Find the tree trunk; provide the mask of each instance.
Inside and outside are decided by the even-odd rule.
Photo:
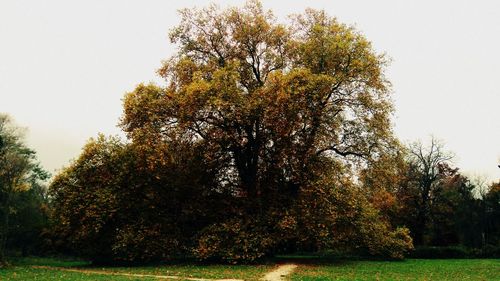
[[[260,191],[258,185],[258,166],[261,140],[260,139],[260,122],[258,118],[250,125],[243,127],[246,134],[247,141],[246,145],[233,147],[234,160],[237,168],[242,187],[246,191],[248,198],[258,198],[260,195]]]
[[[10,198],[10,194],[6,193],[5,196],[6,196],[4,202],[2,202],[2,205],[0,209],[1,218],[0,219],[0,267],[4,264],[6,263],[5,251],[6,247],[8,231],[9,227],[9,216]]]
[[[249,148],[247,148],[243,151],[239,150],[239,151],[235,153],[235,160],[238,172],[242,187],[250,198],[257,198],[259,195],[259,191],[257,185],[257,161],[254,159],[259,159],[253,155],[255,152],[249,151]]]

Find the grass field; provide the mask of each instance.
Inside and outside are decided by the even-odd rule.
[[[415,280],[446,280],[455,281],[472,280],[476,281],[485,280],[500,280],[500,259],[448,259],[444,260],[432,259],[409,259],[402,261],[341,261],[326,265],[301,265],[292,276],[291,281],[303,281],[350,280]]]
[[[299,265],[295,272],[289,276],[287,280],[297,281],[356,280],[500,280],[500,259],[464,259],[438,260],[410,259],[403,261],[379,261],[321,260],[309,259],[302,262],[292,259],[285,262],[293,262]],[[266,273],[276,268],[275,264],[259,265],[184,265],[180,264],[172,265],[132,267],[94,267],[86,262],[70,260],[62,260],[42,258],[25,258],[13,262],[13,266],[6,269],[0,269],[0,280],[37,280],[41,281],[56,280],[80,281],[97,280],[110,280],[114,281],[131,280],[161,280],[151,277],[108,275],[111,273],[179,276],[181,278],[174,280],[184,281],[183,277],[215,279],[240,279],[252,281],[258,280]],[[60,269],[81,270],[93,272],[70,272]],[[44,265],[49,268],[36,268]]]
[[[180,277],[179,281],[184,281],[183,277],[196,278],[219,279],[228,279],[259,280],[264,274],[272,269],[273,265],[194,265],[184,264],[153,266],[127,267],[97,267],[91,266],[88,262],[67,260],[61,260],[45,258],[25,258],[20,260],[14,261],[11,267],[6,269],[0,269],[0,280],[37,280],[41,281],[56,280],[66,280],[70,281],[83,280],[111,280],[115,281],[130,280],[158,280],[160,279],[149,277],[140,277],[113,275],[109,275],[109,273],[122,274],[136,274],[153,275],[176,276]],[[80,269],[86,271],[107,273],[101,275],[93,273],[75,272],[70,272],[62,270],[54,270],[53,267],[68,269]],[[50,268],[37,268],[35,267],[45,266]]]

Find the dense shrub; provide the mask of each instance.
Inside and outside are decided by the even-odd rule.
[[[204,229],[200,232],[197,244],[193,251],[196,257],[203,260],[211,259],[216,260],[220,260],[232,263],[245,262],[251,262],[263,257],[272,252],[277,243],[277,241],[269,231],[269,227],[263,225],[261,221],[249,218],[239,219],[235,218],[222,223],[212,225]]]
[[[167,155],[165,159],[155,158],[153,163],[149,157],[152,151],[122,143],[119,139],[101,136],[88,142],[80,157],[58,175],[51,184],[53,236],[53,245],[66,253],[73,253],[97,262],[124,261],[128,262],[162,260],[190,251],[192,237],[218,217],[226,207],[220,203],[212,203],[212,193],[200,191],[199,177],[206,177],[203,167],[196,160],[192,160],[187,156],[188,152]],[[183,162],[194,166],[187,169],[177,157],[182,154],[185,158]],[[219,193],[213,196],[219,202],[223,202],[223,195]],[[209,205],[214,212],[206,212]]]
[[[413,248],[408,229],[404,228],[399,228],[392,230],[390,225],[382,218],[379,210],[373,207],[362,190],[351,182],[349,178],[335,176],[327,174],[311,188],[303,191],[299,206],[299,223],[303,226],[301,231],[307,231],[299,236],[303,243],[316,243],[313,249],[321,251],[339,249],[346,252],[363,250],[372,255],[384,256],[399,259],[403,258],[406,253]]]
[[[487,245],[481,249],[481,254],[480,252],[481,257],[486,258],[500,258],[500,246],[488,245]]]
[[[113,258],[116,260],[131,262],[141,261],[144,262],[158,260],[165,260],[177,256],[182,250],[182,246],[181,241],[182,235],[175,225],[164,223],[158,223],[152,224],[143,220],[136,223],[127,224],[122,228],[118,230],[112,246]]]
[[[33,184],[30,189],[13,194],[12,199],[11,215],[9,219],[8,237],[7,241],[6,248],[10,253],[15,252],[24,255],[40,255],[46,253],[47,249],[43,238],[49,228],[48,219],[49,214],[48,201],[46,187],[42,185]]]

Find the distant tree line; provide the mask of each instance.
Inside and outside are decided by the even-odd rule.
[[[124,97],[124,112],[120,124],[128,140],[100,135],[85,145],[80,156],[53,178],[48,189],[42,184],[47,175],[38,165],[32,151],[26,148],[19,135],[0,127],[0,193],[2,222],[0,259],[6,250],[28,253],[55,251],[91,259],[96,262],[140,262],[186,257],[235,263],[253,261],[280,253],[307,252],[330,252],[380,256],[401,259],[416,246],[444,246],[459,245],[481,249],[499,247],[499,184],[493,184],[486,192],[477,193],[478,188],[450,164],[451,157],[434,138],[428,147],[418,142],[404,147],[393,134],[390,119],[393,108],[389,94],[389,84],[384,75],[386,61],[359,32],[320,11],[310,10],[293,18],[290,24],[281,24],[256,1],[250,1],[244,7],[221,10],[216,7],[183,10],[181,23],[171,31],[171,40],[178,45],[178,52],[165,62],[159,72],[167,86],[141,85]],[[12,173],[15,161],[10,159],[19,159],[19,167]]]
[[[425,145],[420,142],[413,143],[386,158],[382,158],[376,163],[363,172],[362,178],[365,186],[373,193],[372,200],[382,211],[387,219],[394,225],[403,225],[409,228],[415,247],[438,247],[461,246],[474,249],[485,249],[484,256],[499,256],[500,223],[498,219],[500,204],[499,182],[493,183],[486,187],[483,183],[477,183],[460,173],[458,168],[454,168],[451,163],[453,157],[451,153],[445,151],[442,143],[432,138],[429,144]]]

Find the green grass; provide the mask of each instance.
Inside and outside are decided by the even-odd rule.
[[[103,275],[75,272],[70,272],[50,269],[34,268],[31,266],[41,266],[60,267],[70,269],[78,269],[107,272],[135,274],[160,275],[216,279],[232,278],[236,279],[253,280],[257,280],[263,276],[267,271],[271,270],[272,265],[202,265],[184,264],[131,267],[101,267],[91,266],[89,262],[74,260],[67,260],[44,258],[22,258],[24,259],[14,260],[12,266],[6,269],[0,269],[0,280],[38,280],[42,281],[49,280],[66,280],[70,281],[79,280],[114,280],[118,281],[127,280],[161,280],[154,278],[123,276],[107,275]],[[181,281],[183,279],[175,279]]]
[[[139,278],[116,276],[99,275],[70,272],[59,271],[40,269],[34,269],[27,267],[16,267],[9,269],[0,269],[0,280],[4,281],[17,280],[24,280],[51,281],[87,281],[94,280],[98,281],[105,280],[121,281],[140,280],[159,280],[152,278]]]
[[[259,265],[180,265],[168,265],[170,266],[150,267],[135,267],[104,269],[109,271],[139,274],[168,275],[188,277],[205,278],[213,279],[220,278],[229,278],[249,280],[257,280],[267,272],[272,267]]]
[[[454,259],[440,260],[410,259],[403,261],[363,261],[332,259],[323,259],[315,257],[306,258],[302,256],[298,258],[290,258],[276,259],[275,262],[290,262],[300,265],[290,277],[291,281],[370,280],[490,280],[500,280],[500,259]],[[12,266],[5,269],[0,269],[0,280],[5,281],[16,280],[61,281],[70,281],[109,280],[113,281],[134,280],[161,280],[155,278],[91,274],[78,272],[70,272],[51,269],[33,268],[33,266],[41,266],[60,267],[68,269],[81,269],[95,271],[139,274],[162,275],[172,275],[182,277],[191,277],[215,279],[222,278],[232,278],[253,281],[259,280],[265,273],[274,269],[276,265],[208,265],[182,264],[130,267],[96,267],[85,261],[65,259],[35,258],[23,258],[12,261]],[[184,279],[175,279],[181,281]]]
[[[56,258],[34,257],[24,257],[22,258],[11,258],[10,261],[13,265],[17,267],[28,266],[41,266],[62,267],[85,267],[90,266],[90,262],[82,260],[71,258]]]
[[[455,281],[470,280],[478,281],[483,280],[500,280],[500,259],[449,259],[443,260],[409,259],[404,261],[339,261],[329,265],[321,264],[313,264],[300,266],[292,276],[291,281],[304,281],[357,280],[434,280],[451,280]]]

